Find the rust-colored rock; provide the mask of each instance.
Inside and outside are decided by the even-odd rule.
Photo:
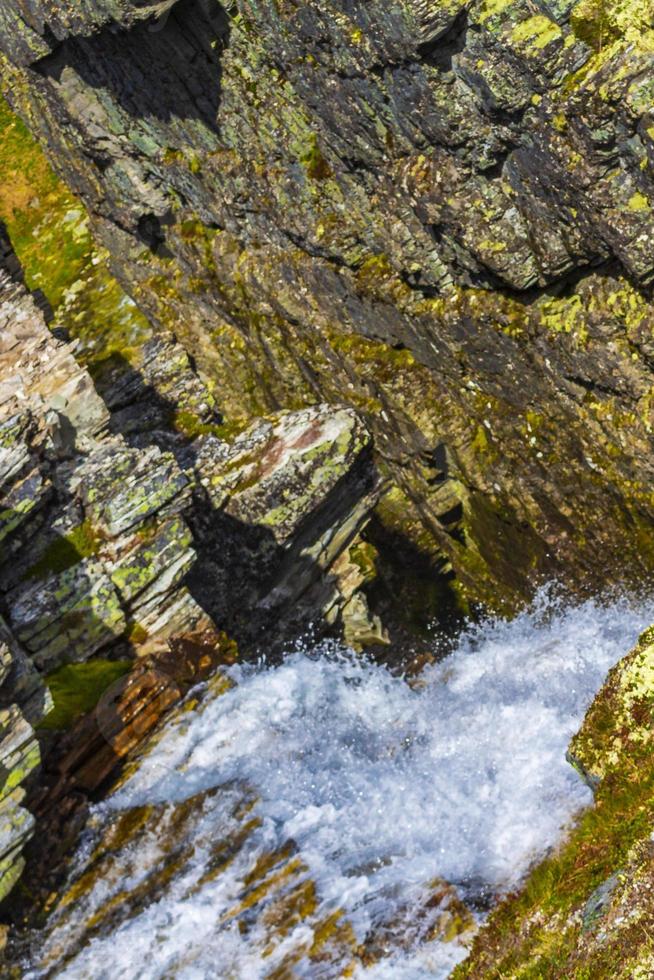
[[[233,664],[237,656],[236,646],[225,634],[210,630],[174,637],[166,649],[138,661],[133,669],[107,690],[94,710],[79,720],[57,747],[46,763],[46,784],[33,801],[37,815],[46,815],[55,802],[72,792],[95,793],[116,770],[119,765],[140,746],[170,708],[182,699],[192,686],[207,679],[220,664]]]

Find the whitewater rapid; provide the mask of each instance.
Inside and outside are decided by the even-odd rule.
[[[281,666],[239,666],[230,670],[234,688],[173,722],[130,780],[97,811],[105,819],[130,807],[162,802],[173,806],[204,790],[223,787],[204,802],[193,855],[169,887],[111,933],[95,937],[56,974],[63,977],[120,980],[235,978],[253,980],[267,976],[284,951],[261,956],[267,939],[258,925],[246,936],[224,917],[257,858],[291,840],[318,889],[321,913],[343,910],[359,942],[391,913],[421,908],[435,879],[450,881],[480,915],[500,894],[518,885],[531,863],[554,846],[577,811],[591,802],[590,792],[564,758],[567,745],[610,667],[629,651],[641,630],[654,622],[654,603],[621,600],[559,609],[545,598],[511,622],[493,621],[466,630],[447,659],[427,668],[415,684],[361,658],[325,647],[291,654]],[[357,978],[420,980],[446,977],[466,952],[464,943],[430,941],[407,925],[407,940],[374,965],[358,967]],[[260,821],[249,845],[217,879],[205,875],[208,852],[202,843],[225,833],[235,801],[245,786],[253,795],[253,812]],[[111,897],[112,885],[99,881],[84,902],[84,915]],[[335,976],[307,963],[297,967],[296,976]],[[70,925],[56,927],[47,943],[65,945]],[[155,837],[141,847],[162,847]],[[138,859],[129,872],[138,880]],[[36,965],[27,976],[43,976]],[[285,945],[303,938],[289,934]]]

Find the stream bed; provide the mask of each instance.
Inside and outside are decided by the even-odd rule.
[[[544,593],[531,609],[510,622],[492,620],[463,632],[451,654],[410,681],[364,659],[326,645],[291,653],[282,664],[230,667],[231,689],[217,696],[208,687],[196,693],[188,709],[177,713],[134,772],[109,799],[94,810],[66,890],[44,933],[37,937],[25,976],[115,980],[308,978],[443,979],[466,954],[466,944],[494,901],[520,883],[531,864],[555,845],[578,810],[591,802],[591,793],[565,759],[567,745],[610,667],[629,651],[640,631],[654,622],[654,602],[619,599],[558,607]]]

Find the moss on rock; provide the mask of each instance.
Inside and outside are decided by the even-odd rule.
[[[57,538],[48,546],[44,553],[35,564],[30,567],[24,576],[25,580],[45,578],[49,573],[59,573],[73,567],[85,558],[90,558],[97,555],[103,540],[91,522],[87,521],[74,528],[65,535]]]
[[[96,659],[87,663],[65,665],[46,677],[46,684],[50,691],[55,705],[38,727],[60,731],[70,728],[76,720],[94,708],[107,688],[129,671],[132,666],[132,661],[126,660],[110,661],[102,659]]]
[[[97,245],[92,235],[88,215],[83,205],[55,175],[42,150],[21,119],[12,113],[4,99],[0,97],[0,219],[6,226],[14,248],[24,270],[27,284],[31,290],[40,290],[46,297],[54,313],[53,327],[63,327],[70,336],[81,340],[80,356],[89,364],[116,350],[128,350],[151,335],[151,328],[130,298],[124,292],[108,269],[108,253]]]
[[[654,873],[652,859],[651,827],[654,820],[654,760],[651,749],[654,707],[653,630],[643,635],[634,650],[611,671],[605,685],[596,698],[570,748],[571,759],[595,788],[595,804],[582,815],[560,847],[532,870],[520,892],[504,900],[494,912],[473,943],[471,955],[453,974],[454,978],[546,978],[554,980],[630,980],[651,975],[652,947],[649,926],[654,915]]]

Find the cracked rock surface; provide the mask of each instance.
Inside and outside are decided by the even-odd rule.
[[[171,5],[104,2],[31,4],[8,0],[0,27],[1,71],[6,95],[44,144],[61,176],[87,206],[93,231],[110,256],[113,271],[155,326],[175,331],[193,358],[225,417],[242,425],[262,414],[323,402],[347,404],[366,417],[389,488],[375,515],[379,540],[400,537],[433,572],[453,579],[459,598],[511,609],[544,578],[556,577],[579,589],[620,577],[638,579],[652,567],[651,311],[647,293],[654,275],[654,147],[651,118],[652,20],[648,3],[626,0],[600,16],[593,0],[402,0],[366,3],[181,0]]]

